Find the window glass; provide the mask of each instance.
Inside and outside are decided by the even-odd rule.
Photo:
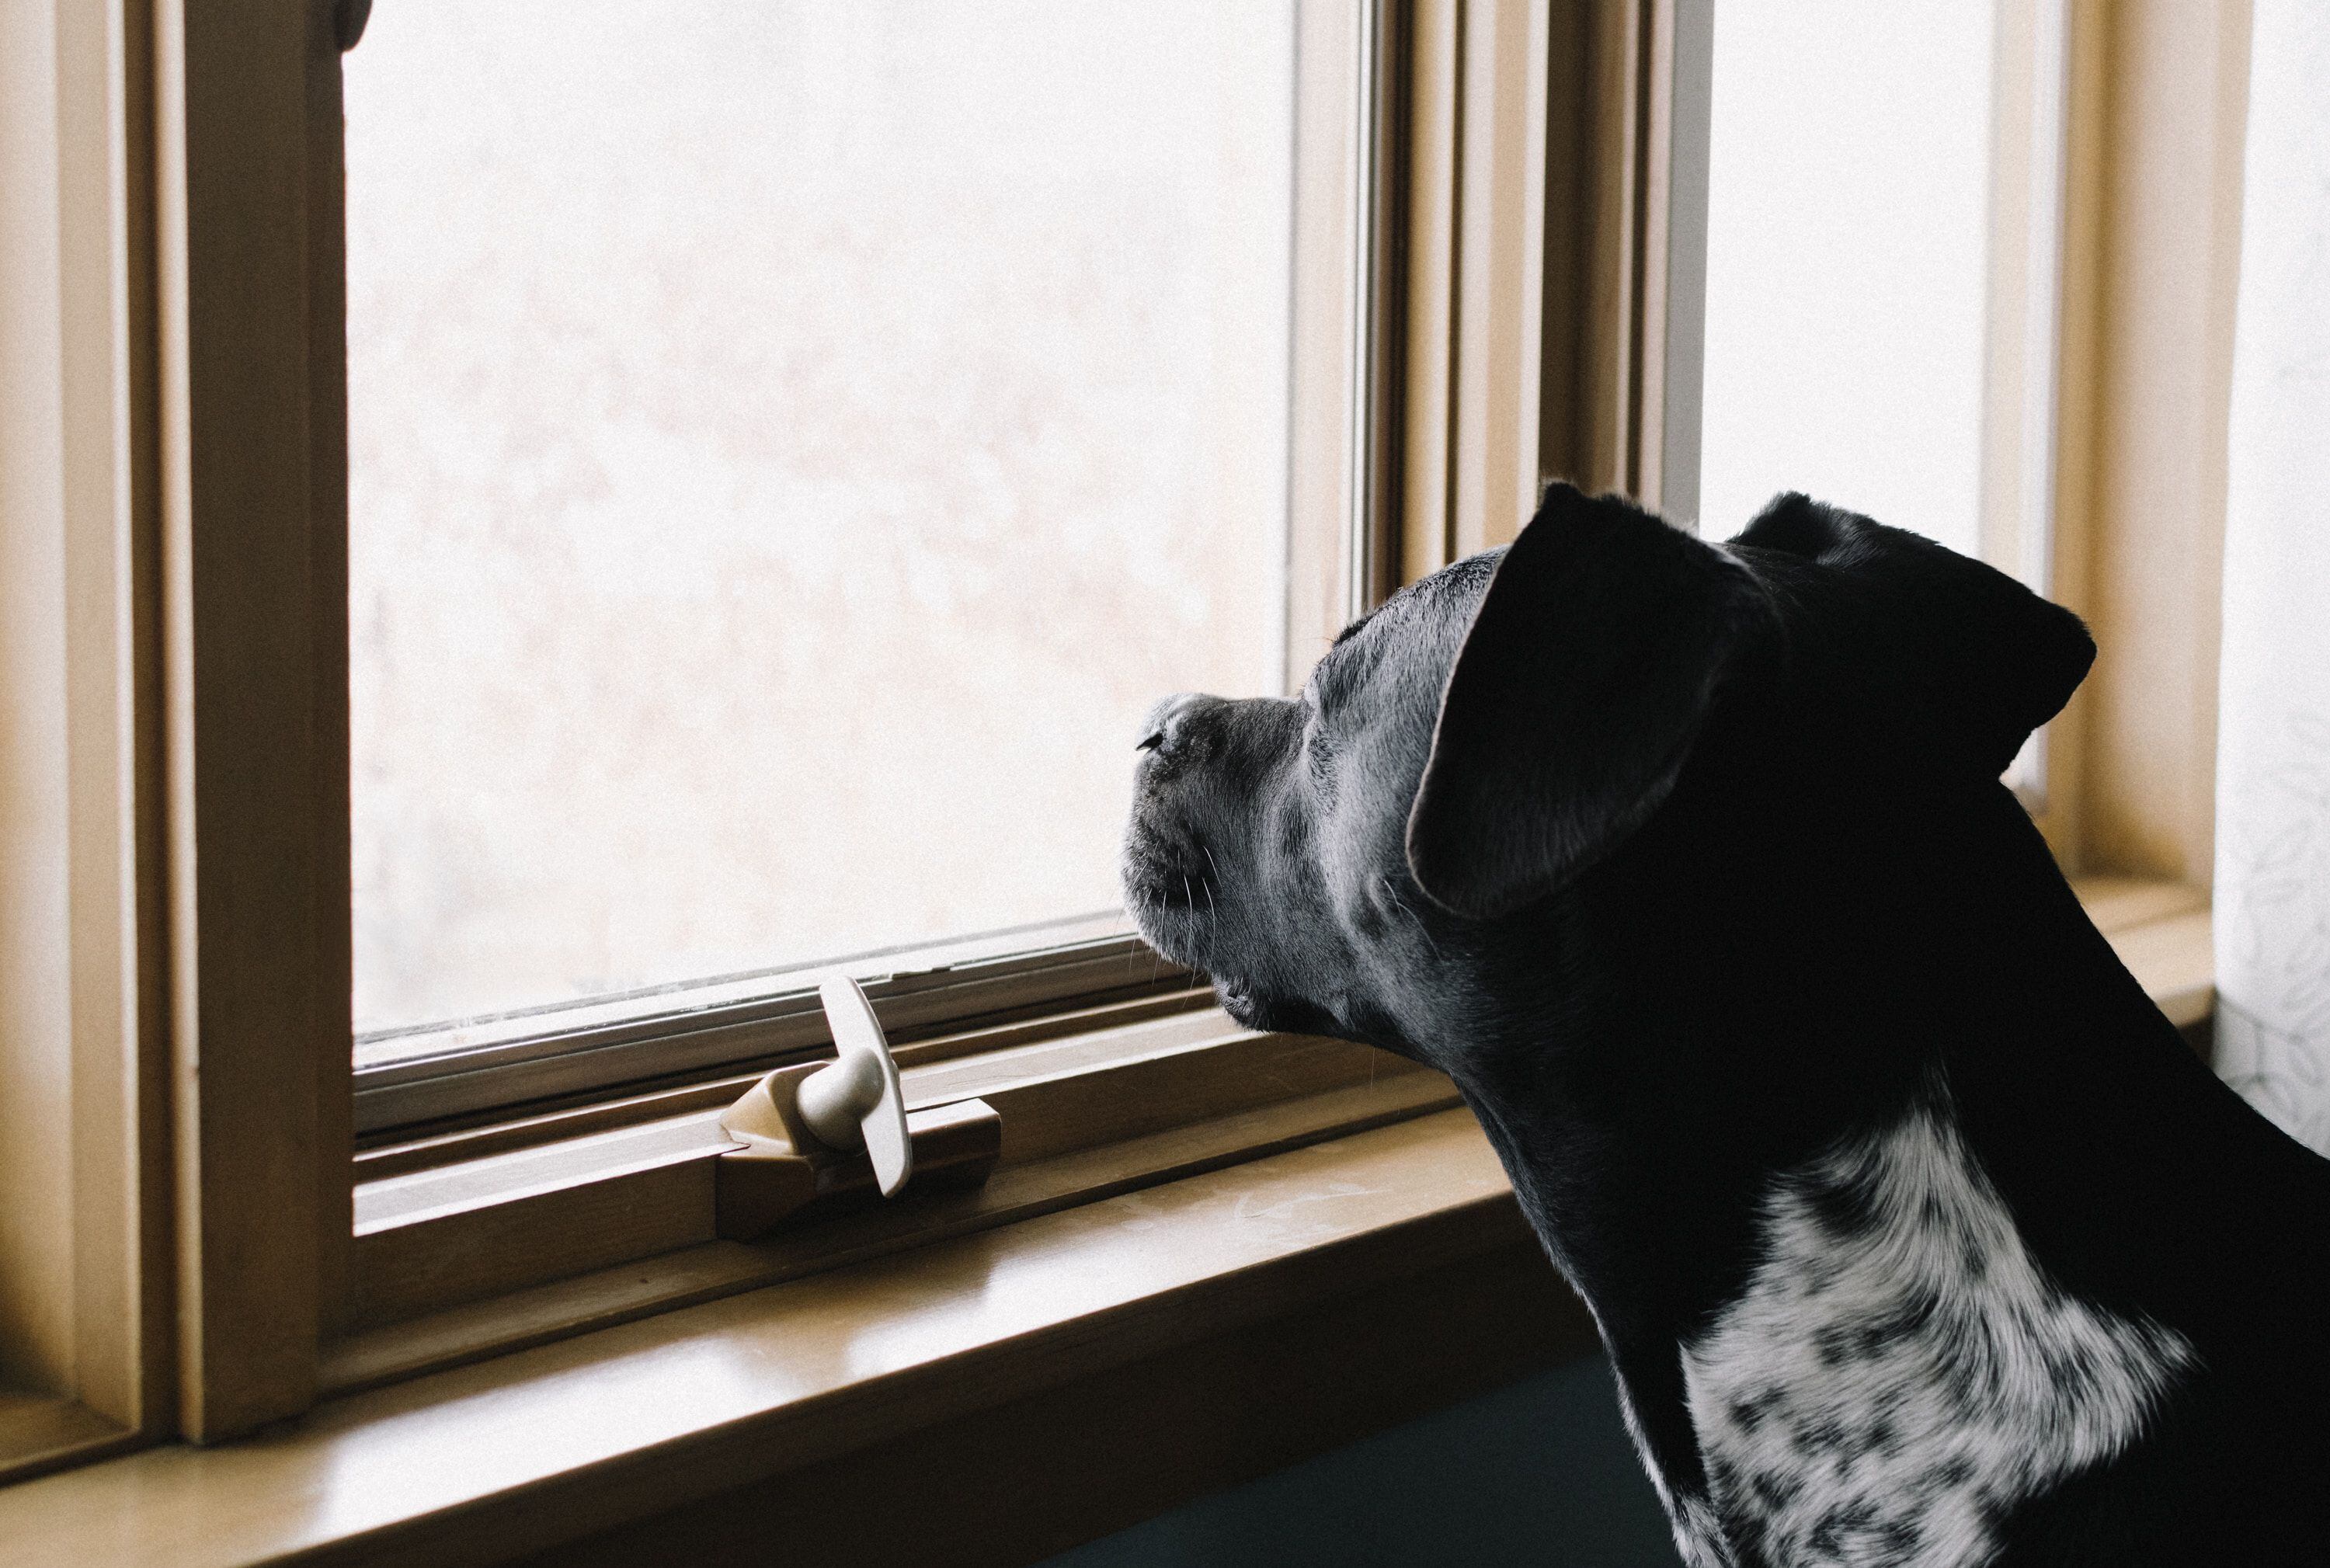
[[[1138,715],[1163,692],[1279,690],[1285,661],[1294,49],[1292,5],[1225,0],[1095,6],[1077,0],[667,5],[628,0],[412,0],[379,9],[346,66],[355,1007],[359,1030],[406,1026],[1016,926],[1109,907]]]
[[[1714,9],[1700,522],[1707,537],[1732,535],[1776,492],[1795,488],[1977,554],[1981,551],[1994,8],[1982,0],[1906,0],[1874,9],[1855,0],[1725,0]]]

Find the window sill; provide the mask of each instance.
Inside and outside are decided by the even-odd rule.
[[[1467,1113],[1454,1110],[336,1400],[285,1426],[219,1449],[164,1448],[0,1491],[0,1534],[25,1561],[217,1565],[301,1561],[452,1563],[496,1562],[676,1507],[1443,1265],[1527,1242],[1501,1170]]]
[[[908,1105],[930,1108],[977,1096],[1001,1115],[1004,1157],[985,1185],[967,1191],[905,1192],[896,1201],[820,1216],[806,1210],[769,1238],[747,1243],[715,1239],[715,1165],[735,1144],[718,1125],[719,1110],[753,1081],[747,1077],[647,1098],[626,1123],[508,1148],[500,1129],[483,1129],[484,1154],[405,1168],[431,1151],[384,1150],[357,1162],[354,1333],[326,1350],[320,1374],[327,1393],[346,1393],[1097,1200],[1453,1107],[1457,1096],[1443,1077],[1348,1043],[1246,1032],[1210,1007],[904,1068]]]
[[[1198,1030],[1191,1039],[1084,1063],[1121,1071],[1195,1052],[1283,1072],[1286,1099],[1207,1117],[1203,1092],[1178,1106],[1179,1124],[1094,1148],[1061,1148],[1000,1172],[946,1233],[920,1217],[910,1246],[868,1258],[867,1247],[696,1247],[393,1327],[342,1346],[336,1377],[346,1393],[298,1421],[221,1449],[156,1449],[0,1490],[0,1535],[40,1561],[223,1565],[285,1561],[484,1563],[541,1549],[919,1433],[980,1426],[983,1412],[1387,1287],[1430,1277],[1422,1321],[1461,1308],[1435,1273],[1530,1248],[1502,1174],[1468,1113],[1447,1109],[1444,1080],[1413,1070],[1353,1084],[1326,1044]],[[2080,886],[2090,912],[2147,990],[2182,1028],[2204,1024],[2212,1002],[2206,895],[2162,884],[2098,881]],[[1587,1333],[1575,1309],[1530,1299],[1541,1345],[1582,1348]],[[1449,1377],[1510,1362],[1516,1333],[1492,1349],[1459,1344]],[[1316,1353],[1347,1370],[1350,1335],[1381,1331],[1346,1326]],[[1019,1087],[1040,1099],[1081,1075],[1033,1072]]]
[[[2112,943],[2121,959],[2174,1025],[2191,1034],[2212,1016],[2215,1001],[2212,908],[2208,891],[2181,883],[2124,877],[2092,877],[2075,880],[2075,888],[2091,919]]]

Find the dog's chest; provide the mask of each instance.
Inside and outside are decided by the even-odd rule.
[[[2030,1256],[2010,1214],[1943,1110],[1918,1110],[1896,1127],[1779,1182],[1763,1206],[1763,1254],[1744,1294],[1682,1355],[1686,1390],[1710,1492],[1688,1520],[1686,1546],[1705,1562],[1733,1561],[1726,1538],[1748,1559],[1779,1564],[1917,1564],[1923,1568],[1974,1568],[1997,1551],[1997,1523],[2016,1504],[2128,1446],[2193,1354],[2179,1335],[2093,1308],[2053,1286]]]

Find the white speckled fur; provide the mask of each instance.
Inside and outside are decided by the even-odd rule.
[[[1976,1568],[1998,1550],[1994,1522],[2005,1510],[2131,1444],[2162,1397],[2195,1358],[2184,1338],[2149,1321],[2129,1321],[2067,1295],[2033,1261],[2009,1213],[1937,1096],[1889,1130],[1834,1153],[1779,1181],[1764,1204],[1765,1251],[1745,1292],[1682,1356],[1687,1393],[1722,1532],[1773,1564],[1915,1564],[1918,1568]],[[1692,1561],[1729,1557],[1708,1535],[1704,1508],[1673,1513]]]

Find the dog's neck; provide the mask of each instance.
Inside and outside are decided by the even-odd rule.
[[[1987,1239],[1988,1292],[1964,1296],[1953,1342],[1982,1343],[1978,1315],[1993,1309],[2052,1327],[2024,1344],[2105,1369],[2089,1405],[2024,1414],[2060,1435],[2054,1463],[2086,1464],[2132,1439],[2141,1412],[2183,1365],[2190,1344],[2163,1324],[2194,1324],[2206,1307],[2176,1294],[2193,1269],[2164,1272],[2123,1222],[2131,1204],[2178,1235],[2150,1240],[2240,1266],[2243,1250],[2208,1242],[2209,1218],[2191,1200],[2216,1176],[2149,1134],[2174,1119],[2189,1132],[2197,1098],[2210,1157],[2257,1164],[2251,1130],[2095,934],[2020,809],[2002,790],[1951,820],[1928,818],[1852,845],[1820,866],[1757,864],[1754,852],[1714,875],[1684,843],[1664,843],[1585,883],[1534,922],[1548,982],[1450,1055],[1534,1225],[1602,1324],[1644,1451],[1685,1536],[1704,1529],[1755,1440],[1758,1393],[1724,1369],[1813,1355],[1825,1318],[1786,1292],[1786,1273],[1812,1264],[1785,1252],[1832,1244],[1832,1264],[1871,1280],[1900,1275],[1899,1239],[1828,1236],[1804,1217],[1823,1203],[1819,1174],[1860,1160],[1890,1186],[1906,1226],[1938,1223]],[[1914,1526],[1938,1530],[1984,1481],[1971,1468]],[[1959,1458],[2010,1452],[1956,1429],[1935,1439]],[[1980,1523],[1960,1523],[1965,1562],[1984,1560]],[[1912,1527],[1880,1510],[1869,1528]],[[2066,1158],[2085,1180],[2065,1187]]]

